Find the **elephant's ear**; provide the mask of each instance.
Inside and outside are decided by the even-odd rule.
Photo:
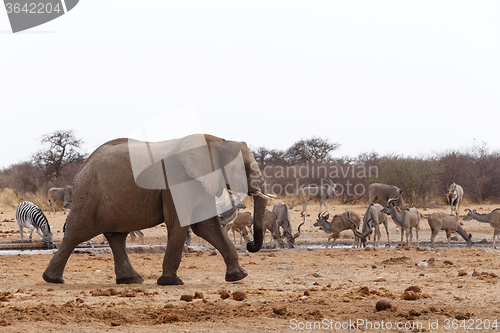
[[[196,134],[182,139],[181,147],[181,151],[179,154],[179,158],[187,174],[192,178],[196,179],[202,183],[208,193],[215,196],[220,196],[225,186],[224,178],[219,165],[215,165],[210,153],[209,147],[203,134]]]
[[[240,193],[240,195],[245,196],[248,192],[248,185],[246,168],[240,145],[235,142],[226,141],[224,142],[212,142],[209,144],[212,158],[215,168],[219,168],[223,170],[224,180],[227,186],[228,184],[233,194]]]

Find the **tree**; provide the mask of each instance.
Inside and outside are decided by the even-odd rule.
[[[255,150],[251,150],[252,154],[253,154],[256,161],[261,169],[268,165],[277,165],[284,164],[284,152],[280,150],[274,149],[268,149],[264,147],[259,147]]]
[[[323,139],[319,137],[314,137],[310,139],[303,139],[293,144],[285,153],[285,157],[289,164],[293,165],[307,162],[314,163],[328,163],[332,161],[332,156],[329,154],[340,147],[340,144],[331,142],[327,139]]]
[[[86,158],[86,154],[79,151],[83,142],[82,140],[76,138],[73,130],[63,131],[62,129],[57,131],[43,135],[40,140],[43,146],[49,144],[49,147],[34,154],[32,158],[33,162],[44,170],[47,177],[53,179],[53,178],[58,179],[65,167],[75,162],[82,162]]]
[[[397,156],[387,156],[382,158],[379,165],[380,171],[379,177],[371,180],[373,182],[377,182],[394,185],[405,189],[403,195],[406,205],[412,205],[421,206],[429,203],[433,196],[437,191],[439,181],[438,176],[443,168],[436,158],[428,157],[403,157]]]

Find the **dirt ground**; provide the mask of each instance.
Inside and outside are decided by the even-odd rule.
[[[473,247],[468,249],[460,236],[452,241],[452,248],[447,249],[444,231],[437,238],[437,250],[430,249],[430,233],[426,218],[422,219],[419,232],[420,248],[414,242],[411,247],[399,247],[400,232],[390,218],[389,224],[392,248],[386,247],[385,231],[382,227],[382,247],[352,248],[353,238],[351,231],[344,231],[335,248],[325,249],[327,234],[313,227],[315,216],[310,214],[294,249],[264,249],[257,253],[246,253],[237,236],[237,246],[240,250],[240,264],[250,275],[237,283],[224,282],[225,265],[220,254],[208,248],[184,254],[178,274],[184,282],[184,286],[157,286],[156,280],[161,274],[163,253],[130,253],[131,263],[145,278],[145,283],[136,285],[116,285],[112,254],[80,250],[70,257],[64,276],[66,284],[58,285],[45,283],[41,276],[53,254],[30,254],[0,255],[0,332],[88,332],[93,331],[140,332],[202,332],[309,331],[468,332],[473,329],[480,332],[498,331],[500,316],[499,282],[500,278],[500,253],[491,247],[493,231],[489,225],[473,221],[464,222],[465,231],[472,233]],[[0,246],[20,240],[14,210],[0,210]],[[146,245],[166,244],[166,228],[161,225],[144,231]],[[65,214],[46,215],[53,226],[55,243],[61,242]],[[329,206],[333,214],[351,210],[363,215],[366,205]],[[292,209],[292,222],[295,230],[300,222],[300,206]],[[449,206],[420,210],[425,217],[436,211],[449,212]],[[376,311],[376,302],[387,299],[393,308]],[[484,213],[494,210],[495,205],[468,206]],[[308,205],[309,212],[317,212],[318,206]],[[202,245],[202,240],[194,238],[194,245]],[[41,237],[34,233],[34,241],[39,242]],[[131,244],[141,242],[136,238]]]

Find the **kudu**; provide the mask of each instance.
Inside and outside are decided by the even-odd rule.
[[[327,208],[326,200],[330,199],[336,194],[336,190],[337,184],[333,183],[330,179],[322,178],[328,183],[322,186],[314,186],[304,187],[299,189],[299,196],[303,199],[302,205],[302,209],[301,216],[308,216],[307,211],[307,204],[309,200],[315,200],[320,202],[318,214],[322,213],[321,212],[321,206],[324,205],[326,209],[327,213],[329,213],[328,206]]]
[[[281,203],[274,204],[273,211],[266,210],[264,217],[264,229],[270,231],[273,239],[280,247],[284,247],[283,238],[285,238],[287,242],[287,246],[290,248],[293,248],[296,238],[300,236],[301,232],[300,230],[301,226],[305,223],[305,218],[298,228],[298,232],[294,236],[292,233],[292,228],[290,220],[290,215],[287,208],[285,204]],[[284,230],[282,235],[280,231],[281,227]]]
[[[384,204],[387,204],[388,200],[392,198],[398,198],[396,204],[400,209],[404,209],[405,205],[403,199],[399,194],[405,190],[401,189],[393,185],[382,184],[378,183],[371,183],[368,188],[368,196],[369,194],[368,205],[375,202],[376,200],[380,201]]]
[[[391,216],[396,225],[401,228],[401,246],[403,246],[403,242],[404,232],[406,232],[406,242],[407,246],[411,246],[412,234],[411,229],[415,227],[417,242],[417,248],[419,245],[418,233],[419,229],[419,224],[421,216],[417,209],[415,207],[408,209],[400,210],[396,205],[401,192],[399,189],[397,197],[388,200],[387,206],[381,212]]]
[[[381,238],[381,234],[379,225],[384,224],[387,235],[388,244],[389,248],[391,245],[388,228],[388,220],[387,215],[381,212],[384,207],[378,204],[371,204],[367,209],[364,215],[363,220],[363,225],[360,234],[357,230],[355,233],[360,238],[362,246],[366,247],[368,238],[374,229],[375,230],[374,241],[374,247],[378,247]]]
[[[248,228],[251,228],[253,220],[250,212],[238,212],[236,217],[231,223],[227,224],[226,233],[227,233],[231,230],[233,234],[233,242],[236,243],[235,236],[235,231],[240,232],[240,245],[243,238],[246,244],[249,240],[248,234],[249,236]]]
[[[500,232],[500,209],[498,208],[487,214],[479,214],[475,209],[473,210],[468,209],[468,213],[463,219],[464,221],[468,221],[473,219],[485,223],[489,223],[490,226],[494,228],[493,239],[493,248],[495,248],[495,241]]]
[[[246,207],[241,201],[239,196],[235,196],[229,203],[227,203],[220,201],[216,203],[216,207],[219,218],[221,225],[225,227],[227,224],[235,219],[238,209],[245,209]]]
[[[246,207],[241,200],[240,196],[235,194],[231,200],[231,201],[227,203],[223,201],[216,201],[216,208],[220,223],[223,229],[227,234],[227,225],[235,219],[238,211],[238,209],[245,209]],[[192,230],[190,226],[186,237],[185,246],[192,246]],[[208,247],[208,243],[206,240],[204,243],[204,247]]]
[[[455,210],[455,215],[459,215],[459,207],[463,200],[464,193],[463,188],[459,185],[454,183],[449,186],[447,196],[447,202],[451,207],[451,214],[453,214]]]
[[[341,232],[345,230],[352,230],[354,234],[355,239],[353,247],[359,246],[360,239],[357,233],[357,228],[359,227],[361,220],[358,214],[352,211],[348,211],[341,214],[338,214],[333,217],[331,222],[328,222],[329,214],[325,212],[321,214],[318,214],[318,219],[314,225],[316,227],[321,227],[321,229],[329,235],[327,241],[326,248],[328,248],[331,239],[334,238],[331,247],[332,249],[334,245],[337,238],[338,239]]]
[[[66,209],[70,209],[72,200],[72,187],[68,185],[63,188],[51,188],[49,189],[47,194],[49,201],[49,215],[52,209],[55,215],[55,202],[62,202],[64,206],[64,214],[66,213]]]
[[[468,247],[472,246],[471,238],[472,234],[467,234],[460,224],[457,216],[451,215],[445,213],[437,212],[432,214],[428,218],[428,223],[432,231],[431,236],[431,242],[433,249],[436,249],[434,241],[436,237],[440,230],[445,230],[448,241],[448,248],[450,247],[451,233],[456,231],[466,242]]]

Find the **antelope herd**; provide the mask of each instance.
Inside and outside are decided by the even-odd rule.
[[[406,237],[406,245],[411,246],[413,236],[412,229],[415,229],[417,248],[419,244],[418,232],[422,215],[415,207],[407,208],[402,197],[404,190],[392,185],[373,183],[368,188],[368,206],[361,218],[356,212],[348,211],[333,215],[330,222],[330,215],[326,202],[336,194],[337,185],[328,179],[324,179],[326,185],[305,187],[299,191],[299,197],[303,199],[301,216],[304,220],[298,227],[298,232],[293,235],[290,213],[287,206],[280,202],[276,203],[271,211],[266,209],[264,216],[264,234],[268,230],[271,234],[271,240],[267,246],[294,248],[295,238],[301,236],[300,228],[305,222],[307,214],[307,201],[312,200],[320,201],[318,217],[313,227],[318,227],[328,235],[326,249],[331,244],[332,249],[342,230],[352,230],[354,237],[354,247],[367,246],[368,240],[374,231],[373,247],[379,246],[381,237],[380,224],[384,225],[387,236],[387,246],[391,246],[388,227],[388,216],[390,216],[395,224],[401,231],[401,247]],[[451,239],[451,233],[456,232],[463,238],[468,246],[472,246],[471,235],[463,229],[459,220],[459,208],[463,201],[464,191],[460,185],[453,183],[447,188],[446,199],[451,208],[451,214],[436,212],[427,217],[431,233],[430,239],[432,248],[436,249],[435,238],[441,230],[445,231],[449,248]],[[217,208],[221,225],[227,233],[232,232],[234,244],[236,241],[235,231],[240,234],[240,243],[249,241],[253,219],[250,212],[237,212],[247,207],[236,196],[229,204],[217,203]],[[500,236],[500,209],[496,209],[488,214],[480,214],[473,210],[467,209],[468,213],[462,221],[476,220],[483,223],[487,223],[494,229],[493,236],[493,248],[497,237]],[[49,213],[54,209],[54,201],[63,202],[65,210],[70,208],[72,190],[69,185],[64,188],[51,188],[48,193],[50,205]],[[138,234],[144,244],[144,237],[139,230]],[[320,212],[324,204],[326,211]],[[377,201],[386,205],[382,207]]]
[[[367,246],[368,240],[374,232],[373,247],[379,246],[381,237],[380,224],[384,225],[387,236],[387,246],[391,246],[388,227],[389,215],[401,233],[400,245],[411,246],[414,230],[416,238],[416,245],[419,246],[419,232],[420,222],[425,217],[414,207],[406,207],[402,195],[405,190],[392,185],[373,183],[368,187],[368,206],[361,218],[355,211],[347,211],[331,216],[326,203],[336,192],[337,185],[330,180],[324,179],[327,183],[323,186],[314,186],[302,188],[298,195],[303,199],[301,216],[304,224],[307,214],[307,201],[316,200],[320,202],[318,215],[314,225],[324,231],[328,236],[326,247],[333,246],[343,230],[352,230],[354,237],[354,247]],[[464,190],[460,185],[454,183],[447,188],[446,199],[451,208],[451,213],[437,212],[429,215],[427,219],[431,232],[430,239],[432,248],[436,249],[435,238],[441,230],[446,232],[449,248],[451,239],[451,233],[455,232],[462,237],[468,247],[472,246],[471,235],[464,230],[458,216],[459,208],[463,201]],[[293,242],[283,243],[284,235],[289,235],[288,240],[297,238],[300,233],[300,226],[298,235],[291,236],[291,225],[289,217],[286,224],[289,231],[281,233],[280,229],[283,223],[274,212],[274,207],[272,212],[267,209],[265,217],[265,229],[270,231],[272,237],[270,243],[280,247],[293,247]],[[483,215],[471,210],[462,220],[467,221],[472,219],[489,224],[494,229],[493,242],[494,248],[496,237],[500,235],[500,208]],[[235,243],[235,231],[240,233],[240,243],[242,238],[248,241],[249,230],[247,230],[251,224],[252,218],[249,212],[238,213],[236,220],[228,225],[228,231],[232,230]],[[283,203],[277,203],[281,207],[287,208]],[[320,207],[324,205],[326,210],[322,212]],[[376,201],[385,204],[383,207]]]

